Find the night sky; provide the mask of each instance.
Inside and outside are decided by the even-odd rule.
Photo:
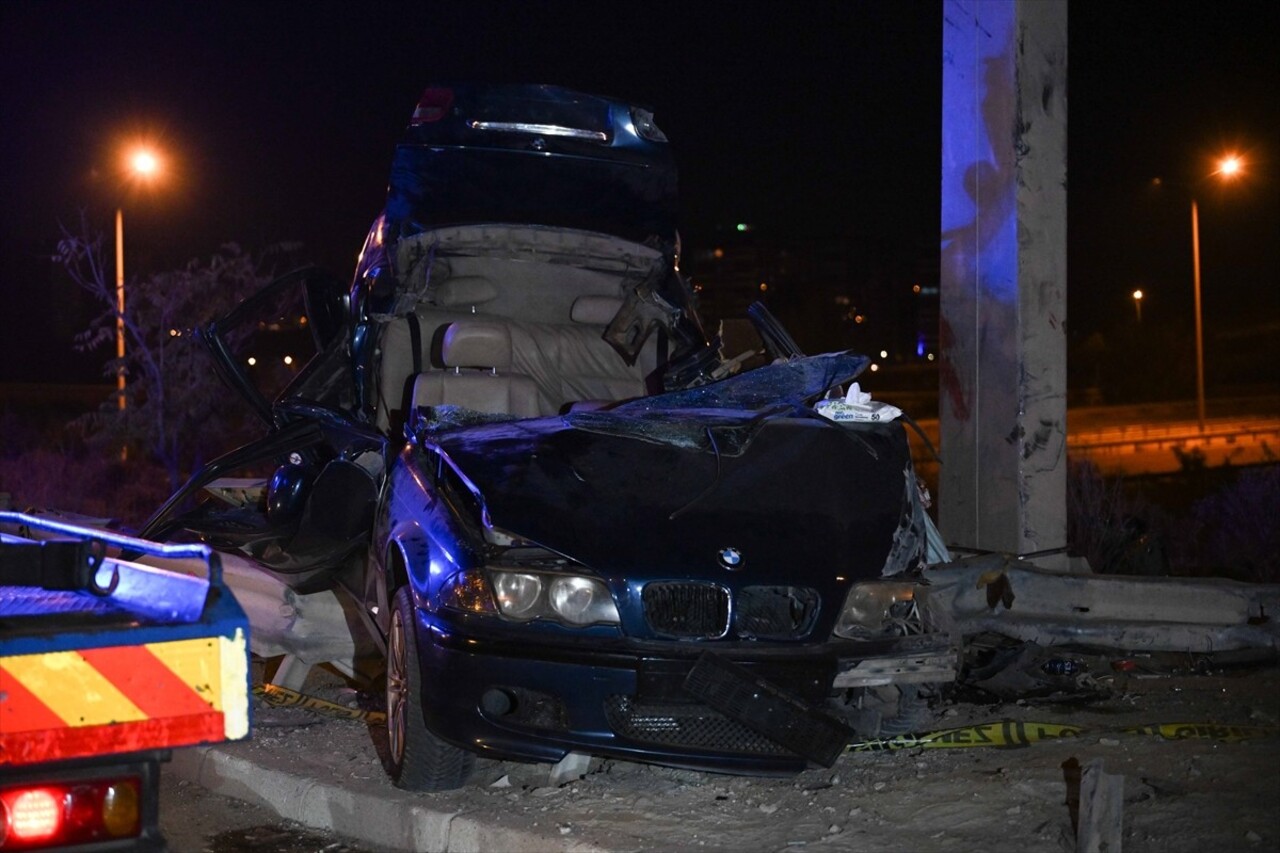
[[[72,354],[71,338],[90,313],[47,262],[63,223],[73,224],[82,208],[105,231],[115,206],[124,205],[129,274],[173,268],[231,241],[253,250],[281,241],[302,241],[308,258],[347,278],[369,223],[381,207],[392,149],[422,89],[430,82],[464,80],[552,83],[649,104],[673,145],[681,171],[681,228],[687,246],[708,245],[720,229],[740,220],[782,238],[840,234],[867,255],[930,252],[939,230],[942,3],[869,0],[766,2],[489,2],[449,0],[415,3],[260,2],[0,2],[0,275],[7,304],[0,329],[0,381],[93,380],[99,360]],[[1190,326],[1192,313],[1189,205],[1182,184],[1197,186],[1201,215],[1206,324],[1214,331],[1266,342],[1275,357],[1280,331],[1280,24],[1273,3],[1074,2],[1070,6],[1069,111],[1069,321],[1073,338],[1116,330],[1133,312],[1131,290],[1144,289],[1143,322]],[[119,145],[139,135],[157,142],[170,158],[165,181],[146,193],[131,192],[118,178]],[[1212,155],[1228,147],[1246,156],[1249,175],[1226,193],[1205,179]]]

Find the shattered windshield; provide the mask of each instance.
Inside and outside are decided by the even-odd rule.
[[[870,360],[865,356],[847,352],[804,357],[767,365],[721,381],[679,391],[639,399],[602,411],[573,412],[564,418],[573,427],[588,431],[629,435],[640,439],[695,449],[710,449],[732,455],[741,451],[759,424],[772,415],[809,415],[813,403],[835,387],[852,380],[862,372]]]
[[[589,432],[620,436],[685,448],[734,455],[740,453],[761,424],[772,416],[818,416],[811,406],[827,392],[856,378],[871,361],[865,356],[849,352],[800,357],[764,366],[724,380],[687,389],[633,400],[605,410],[571,412],[553,419],[557,423]],[[446,405],[425,408],[415,429],[437,434],[472,428],[484,429],[519,420],[509,415],[486,414],[455,406]],[[521,421],[524,430],[534,429],[532,421]],[[505,434],[499,426],[494,435]]]
[[[605,414],[630,415],[690,409],[731,409],[758,412],[773,409],[781,405],[792,407],[811,404],[832,388],[851,380],[860,374],[869,362],[868,357],[850,352],[843,352],[798,358],[768,365],[716,382],[687,389],[643,398],[616,406]]]

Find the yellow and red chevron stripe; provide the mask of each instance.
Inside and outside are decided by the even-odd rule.
[[[0,765],[17,765],[95,755],[181,746],[238,739],[248,735],[248,690],[246,638],[239,628],[232,637],[218,636],[150,643],[0,657]]]

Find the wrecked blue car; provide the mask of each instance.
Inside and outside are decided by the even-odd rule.
[[[835,422],[817,404],[843,392],[869,362],[855,353],[800,356],[765,311],[755,311],[765,364],[748,370],[698,318],[693,290],[679,268],[674,164],[665,137],[643,107],[546,86],[428,88],[394,156],[387,206],[372,226],[350,287],[306,271],[272,288],[256,305],[288,318],[278,293],[300,289],[302,317],[276,329],[309,338],[316,355],[275,394],[264,393],[242,348],[272,328],[247,307],[203,330],[228,381],[243,391],[269,426],[267,437],[212,464],[156,515],[145,534],[201,539],[244,556],[301,591],[333,587],[359,605],[363,629],[384,649],[388,772],[401,788],[438,791],[464,785],[477,757],[552,763],[579,753],[726,772],[787,773],[834,762],[850,739],[905,731],[915,723],[929,685],[953,679],[957,657],[947,638],[927,633],[912,597],[926,550],[926,520],[903,426],[899,421]],[[255,465],[268,482],[259,501],[180,508],[205,483]]]

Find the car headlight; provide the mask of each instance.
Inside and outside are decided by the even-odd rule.
[[[551,573],[517,572],[490,569],[489,573],[494,587],[500,614],[507,618],[522,621],[544,618],[575,626],[582,626],[601,623],[618,624],[620,620],[612,598],[606,586],[597,579],[585,576]]]
[[[556,572],[528,571],[489,568],[484,570],[470,569],[459,573],[445,585],[441,602],[446,606],[478,613],[496,613],[506,619],[523,622],[539,619],[545,619],[576,627],[600,624],[620,624],[620,617],[606,584],[593,577]]]
[[[502,572],[494,572],[493,577],[493,585],[500,612],[505,616],[517,619],[533,618],[538,614],[534,612],[539,603],[543,589],[543,582],[539,575],[533,574]]]
[[[440,600],[443,606],[466,611],[491,614],[495,612],[494,595],[489,581],[482,571],[475,569],[470,569],[459,572],[446,580],[441,589]]]
[[[919,619],[914,600],[915,581],[870,581],[856,584],[849,591],[834,630],[837,636],[852,639],[858,639],[918,632]]]
[[[573,625],[585,625],[602,622],[616,624],[619,618],[614,602],[607,588],[595,579],[579,576],[556,577],[550,584],[548,599],[552,609],[565,621]]]

